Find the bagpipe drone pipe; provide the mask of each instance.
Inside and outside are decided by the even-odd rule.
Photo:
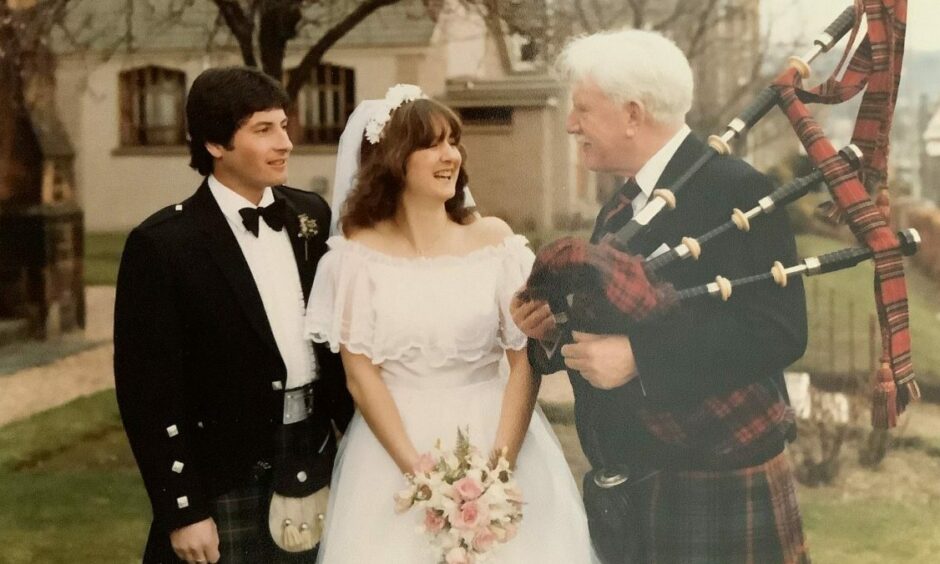
[[[732,299],[731,291],[774,281],[784,285],[788,276],[822,274],[872,259],[875,264],[875,293],[882,338],[882,360],[874,381],[872,422],[875,427],[893,427],[907,403],[920,397],[911,364],[906,293],[902,257],[917,251],[917,232],[905,231],[898,235],[888,226],[889,209],[886,179],[888,140],[900,73],[906,18],[906,0],[860,0],[845,9],[814,42],[814,47],[803,57],[790,57],[788,67],[730,123],[722,135],[709,137],[709,148],[669,186],[655,189],[649,202],[626,225],[596,244],[565,237],[541,249],[522,297],[548,301],[559,330],[555,340],[529,352],[536,372],[547,373],[566,369],[559,346],[572,341],[571,331],[630,334],[631,329],[700,296],[717,295]],[[709,161],[730,154],[729,142],[753,127],[776,104],[786,114],[816,169],[809,175],[797,179],[758,199],[748,211],[731,210],[731,219],[693,239],[684,237],[679,245],[649,259],[629,252],[631,240],[648,230],[683,199],[676,197]],[[751,221],[802,196],[823,180],[832,198],[827,214],[846,223],[862,246],[805,260],[788,268],[778,263],[771,271],[733,280],[720,278],[706,286],[682,289],[662,281],[661,274],[673,264],[707,253],[709,243],[733,231],[748,232]],[[851,144],[838,153],[804,104],[808,102],[836,104],[865,91]],[[851,31],[851,36],[839,67],[827,81],[809,91],[802,87],[802,80],[810,75],[809,64],[820,54],[826,52]],[[867,34],[852,54],[854,41],[863,17],[867,18]],[[836,80],[846,60],[850,60],[844,75]]]

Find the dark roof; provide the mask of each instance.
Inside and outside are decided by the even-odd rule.
[[[224,23],[219,18],[218,10],[210,0],[193,0],[189,6],[177,13],[171,13],[167,8],[181,3],[173,0],[96,0],[92,2],[72,3],[65,21],[67,32],[57,28],[53,34],[53,48],[58,53],[74,52],[88,46],[93,51],[128,51],[128,38],[133,51],[192,49],[235,49],[237,45]],[[338,42],[337,47],[403,46],[428,45],[434,29],[434,24],[421,0],[403,0],[398,3],[377,10]],[[360,3],[355,0],[337,0],[333,2],[315,3],[306,9],[308,19],[332,23],[342,18]],[[304,25],[297,38],[288,43],[288,48],[300,48],[312,45],[327,30],[327,25]]]
[[[544,74],[521,74],[499,79],[464,79],[458,78],[448,79],[446,83],[446,91],[443,101],[450,106],[459,108],[466,107],[490,107],[501,106],[524,107],[540,107],[557,104],[565,95],[564,85],[555,78]]]

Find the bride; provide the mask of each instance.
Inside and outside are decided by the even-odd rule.
[[[396,515],[393,495],[406,485],[403,474],[412,472],[421,454],[430,450],[439,439],[452,449],[458,428],[469,429],[469,440],[485,452],[506,449],[525,502],[517,537],[495,548],[488,563],[588,563],[592,555],[585,516],[576,487],[558,442],[540,409],[535,408],[538,383],[532,376],[525,352],[525,338],[509,316],[509,302],[528,274],[534,257],[523,239],[498,218],[480,218],[464,205],[466,183],[460,121],[450,109],[425,97],[415,86],[398,85],[381,101],[363,102],[350,119],[340,147],[336,189],[345,192],[346,179],[352,184],[339,222],[345,237],[332,236],[329,251],[320,261],[307,315],[307,335],[341,352],[348,386],[358,408],[341,445],[335,462],[330,501],[318,562],[342,564],[369,563],[432,564],[435,560],[425,536],[415,530],[421,517],[415,512]]]

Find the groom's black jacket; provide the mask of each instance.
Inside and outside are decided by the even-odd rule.
[[[281,357],[252,274],[235,237],[205,181],[191,198],[154,214],[131,232],[125,247],[118,276],[115,315],[115,373],[117,397],[126,431],[152,504],[154,519],[149,546],[168,545],[168,531],[208,518],[207,501],[231,489],[249,484],[251,468],[259,461],[272,460],[275,430],[282,420],[286,367]],[[285,227],[293,248],[297,269],[283,274],[299,276],[306,303],[318,262],[325,252],[330,220],[329,206],[318,195],[285,187],[274,187],[274,197],[286,202]],[[320,377],[314,384],[314,415],[319,429],[326,433],[331,421],[343,430],[352,415],[352,401],[347,392],[340,358],[319,344],[314,349]],[[318,233],[307,240],[299,235],[301,213],[316,221]]]

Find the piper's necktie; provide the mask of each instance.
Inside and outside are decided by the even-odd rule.
[[[632,201],[641,191],[640,187],[632,176],[625,182],[614,196],[603,206],[598,215],[591,240],[596,243],[605,235],[615,232],[628,223],[633,216]]]

